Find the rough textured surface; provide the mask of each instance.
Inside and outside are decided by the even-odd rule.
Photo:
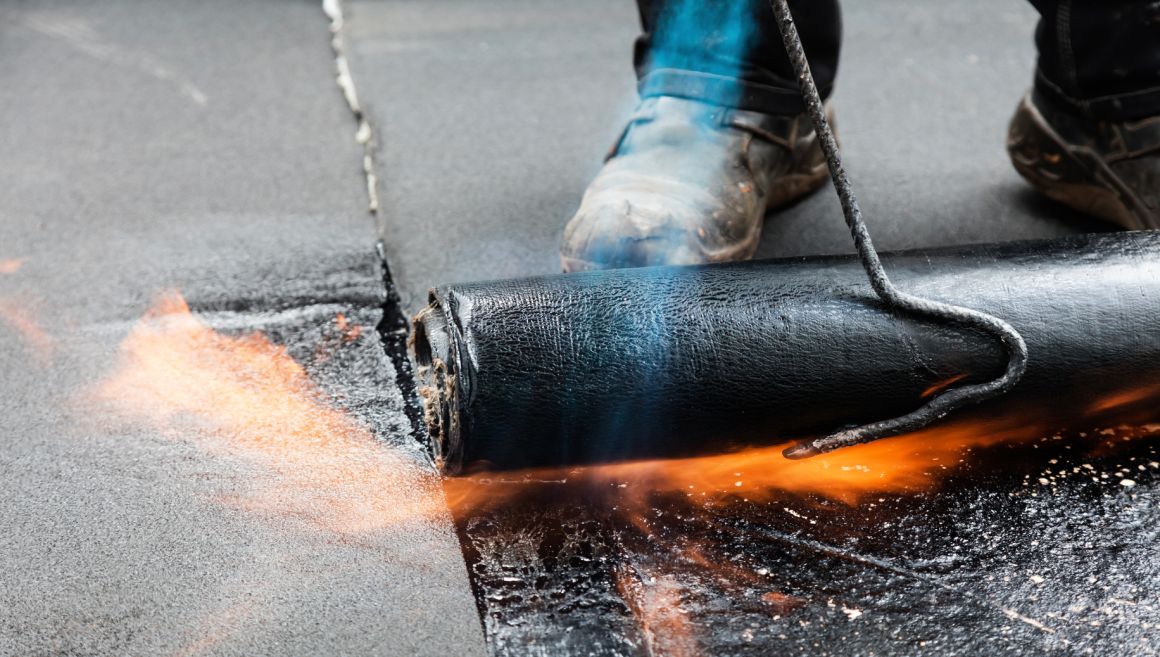
[[[554,483],[531,489],[524,504],[463,513],[459,524],[480,600],[486,605],[484,621],[493,655],[689,656],[694,655],[1157,655],[1156,628],[1159,621],[1157,523],[1158,456],[1154,441],[1127,441],[1111,430],[1097,441],[1070,435],[964,453],[964,464],[930,465],[945,477],[926,493],[869,495],[854,507],[818,494],[773,493],[758,501],[728,488],[648,492],[613,478],[602,485]]]
[[[7,2],[0,6],[0,179],[0,418],[0,525],[0,655],[480,654],[478,619],[450,521],[446,516],[358,533],[327,531],[286,505],[254,509],[239,502],[279,484],[276,472],[215,446],[230,433],[190,413],[163,429],[123,416],[89,394],[122,362],[119,345],[161,290],[180,287],[197,315],[227,336],[261,330],[287,349],[332,401],[400,458],[400,488],[382,490],[383,500],[404,501],[434,482],[429,467],[403,438],[406,422],[374,329],[383,289],[350,115],[335,87],[325,18],[315,2],[215,2],[187,4],[118,0],[111,2]]]
[[[426,288],[439,282],[507,277],[559,271],[557,240],[563,226],[635,101],[630,47],[638,28],[632,0],[592,0],[566,4],[547,0],[506,0],[484,3],[438,0],[434,2],[346,2],[350,55],[361,98],[380,132],[383,189],[383,233],[403,302],[414,311],[425,300]]]
[[[433,284],[558,272],[557,246],[560,232],[635,102],[630,48],[639,26],[631,0],[587,0],[565,6],[545,0],[504,0],[482,4],[465,0],[355,0],[347,4],[352,63],[362,99],[380,128],[385,189],[383,231],[404,301],[416,311]],[[1037,198],[1012,169],[1004,150],[1007,122],[1032,78],[1034,9],[1014,0],[987,0],[964,11],[904,0],[853,1],[844,6],[846,42],[834,100],[845,159],[880,250],[1052,236],[1101,229],[1101,225]],[[758,254],[762,258],[851,251],[836,199],[828,188],[769,219]]]
[[[990,448],[967,459],[973,464],[921,495],[884,495],[854,509],[817,496],[778,495],[758,505],[712,495],[706,505],[662,498],[627,515],[623,488],[538,490],[525,505],[484,510],[468,503],[457,515],[492,652],[499,655],[988,654],[1156,654],[1157,610],[1155,456],[1152,443],[1135,442],[1088,457],[1092,445],[1074,435],[1037,443]],[[426,289],[440,283],[554,273],[558,234],[634,102],[630,51],[637,28],[634,6],[626,0],[593,0],[565,5],[544,0],[466,1],[357,0],[347,4],[355,78],[381,134],[385,237],[404,302],[415,311],[425,302]],[[988,0],[965,9],[900,0],[846,3],[846,46],[834,101],[848,165],[878,247],[888,249],[1051,236],[1102,229],[1099,225],[1037,198],[1012,171],[1003,149],[1007,121],[1032,77],[1034,11],[1019,2]],[[771,257],[851,251],[833,191],[825,190],[769,219],[759,255]],[[492,495],[486,487],[467,498]]]
[[[990,380],[1002,372],[1008,359],[998,339],[979,331],[889,309],[878,302],[856,258],[834,256],[698,267],[627,269],[437,287],[431,309],[416,316],[416,353],[426,401],[432,404],[431,431],[447,471],[455,474],[483,461],[496,468],[515,469],[719,453],[735,446],[777,443],[795,437],[819,437],[846,427],[895,418],[920,406],[935,390]],[[896,284],[927,299],[948,300],[1001,317],[1017,329],[1033,355],[1024,376],[1009,394],[952,412],[950,419],[1018,417],[1016,422],[1089,420],[1091,400],[1160,385],[1160,338],[1150,334],[1160,302],[1160,234],[1143,231],[883,254]]]

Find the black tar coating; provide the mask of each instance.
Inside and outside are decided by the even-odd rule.
[[[917,319],[884,306],[872,292],[858,261],[851,257],[823,257],[699,267],[643,268],[439,287],[432,292],[433,306],[416,320],[415,337],[421,382],[432,405],[432,432],[448,471],[454,473],[480,462],[498,470],[719,453],[737,445],[776,442],[908,413],[949,379],[960,385],[991,379],[1007,365],[1004,350],[994,337],[971,328]],[[887,254],[882,259],[897,287],[922,297],[966,306],[1004,318],[1023,334],[1032,355],[1025,377],[1007,396],[956,412],[954,419],[972,416],[995,420],[1011,414],[1061,422],[1086,416],[1091,401],[1129,388],[1160,385],[1160,336],[1154,325],[1160,302],[1160,232],[1134,232]]]
[[[711,492],[706,499],[676,491],[648,496],[648,511],[635,520],[620,510],[623,489],[544,484],[524,505],[480,512],[457,518],[493,655],[581,655],[603,657],[670,655],[966,656],[971,655],[1156,655],[1160,602],[1160,505],[1156,493],[1160,463],[1156,441],[1124,441],[1121,432],[1107,431],[1096,439],[1073,434],[978,450],[945,468],[953,473],[931,492],[914,495],[868,495],[855,507],[815,497],[780,496],[763,503]]]

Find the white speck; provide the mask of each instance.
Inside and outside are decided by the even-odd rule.
[[[734,486],[738,487],[742,486],[742,481],[736,481],[734,484]]]
[[[769,569],[763,567],[756,570],[757,574],[764,576],[769,574]]]
[[[1042,485],[1047,485],[1049,484],[1049,480],[1042,477],[1038,479],[1038,482]]]
[[[974,65],[979,63],[980,59],[978,55],[972,53],[967,56],[966,60],[968,64]]]
[[[863,615],[863,611],[855,608],[851,608],[843,606],[841,611],[846,614],[848,618],[848,620],[852,621],[858,618]]]
[[[1030,581],[1036,584],[1042,584],[1045,580],[1045,578],[1036,574],[1034,574],[1029,577]]]
[[[1137,484],[1134,480],[1125,478],[1120,481],[1120,485],[1124,487],[1129,488],[1133,487]]]

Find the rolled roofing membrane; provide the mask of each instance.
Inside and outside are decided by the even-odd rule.
[[[686,456],[781,442],[906,413],[940,388],[991,379],[1003,371],[1006,351],[993,337],[965,328],[934,323],[892,311],[880,304],[854,257],[811,257],[724,265],[628,269],[442,286],[431,290],[429,306],[416,316],[412,346],[434,451],[446,473],[482,468],[508,469]],[[882,258],[892,279],[902,290],[991,313],[1011,323],[1025,338],[1031,355],[1025,376],[1011,394],[959,412],[955,416],[995,417],[1017,414],[1065,426],[1088,417],[1100,397],[1160,382],[1160,233],[1138,232],[1079,236],[1059,240],[978,245],[887,254]]]

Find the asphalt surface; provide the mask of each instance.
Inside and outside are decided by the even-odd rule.
[[[352,118],[336,86],[326,16],[315,2],[178,3],[122,0],[95,3],[57,1],[0,3],[0,308],[0,525],[0,655],[482,654],[479,620],[450,518],[441,506],[422,517],[355,525],[330,522],[358,505],[404,508],[439,492],[432,468],[407,435],[401,401],[374,328],[381,314],[383,287]],[[199,318],[226,338],[160,323],[160,345],[136,324],[159,294],[178,288]],[[323,441],[333,458],[290,471],[279,464],[312,448],[298,439]],[[247,342],[232,339],[258,330],[287,351],[263,345],[252,363],[237,364]],[[307,383],[283,357],[287,354],[306,369]]]
[[[380,170],[385,182],[382,231],[404,302],[414,310],[425,300],[426,290],[435,284],[557,272],[556,250],[562,229],[636,101],[631,61],[632,42],[639,29],[634,2],[627,0],[585,0],[564,5],[546,0],[501,0],[484,4],[463,0],[406,1],[354,0],[346,4],[352,64],[362,100],[379,129]],[[1014,0],[988,0],[964,10],[901,0],[847,3],[844,19],[845,48],[833,101],[847,165],[880,250],[1054,236],[1105,229],[1101,225],[1036,197],[1011,168],[1004,149],[1007,122],[1031,81],[1035,55],[1031,39],[1036,15],[1030,5]],[[852,251],[833,190],[828,186],[814,196],[768,218],[759,258]]]

